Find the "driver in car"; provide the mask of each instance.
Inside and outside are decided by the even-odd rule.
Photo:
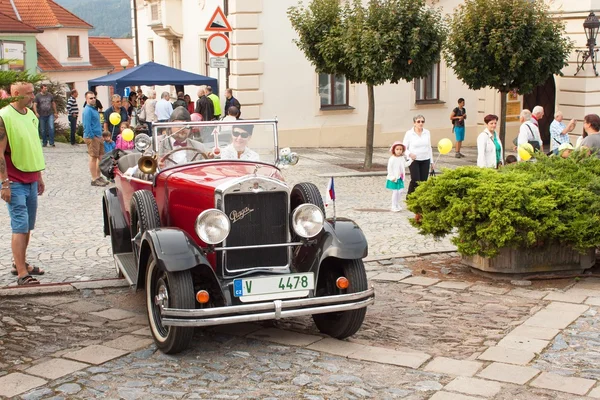
[[[162,140],[159,145],[159,153],[158,166],[162,169],[173,165],[182,164],[208,158],[212,158],[212,153],[208,153],[203,143],[189,138],[191,131],[190,127],[171,127],[168,137],[161,138]],[[191,122],[191,116],[188,110],[181,105],[172,112],[169,122]]]
[[[254,125],[236,125],[232,127],[232,143],[222,149],[221,159],[237,159],[247,161],[260,161],[258,153],[252,150],[247,146],[252,136]]]

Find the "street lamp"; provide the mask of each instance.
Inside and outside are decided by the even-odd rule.
[[[596,76],[599,75],[596,68],[596,58],[595,53],[599,52],[596,46],[596,40],[600,26],[600,22],[593,12],[590,13],[583,24],[587,40],[587,50],[577,50],[577,69],[575,75],[581,70],[584,69],[584,65],[588,58],[591,58],[591,62]]]
[[[122,69],[126,69],[127,68],[129,64],[129,60],[125,58],[124,58],[120,60],[120,65],[124,68]]]

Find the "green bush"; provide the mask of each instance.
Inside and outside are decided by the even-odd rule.
[[[499,170],[468,167],[447,170],[441,175],[422,183],[407,201],[408,208],[417,215],[410,222],[423,234],[430,234],[437,238],[456,233],[452,240],[461,254],[494,257],[502,247],[534,247],[552,243],[571,246],[581,252],[600,245],[600,159],[575,152],[568,158],[537,156],[537,162],[520,163],[504,167]]]
[[[55,142],[64,143],[70,143],[70,127],[69,125],[56,120],[55,121]],[[83,128],[82,124],[78,124],[75,137],[76,143],[80,144],[84,142],[82,137],[83,135]]]

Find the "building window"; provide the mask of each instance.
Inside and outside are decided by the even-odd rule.
[[[151,20],[152,22],[159,21],[160,19],[160,13],[159,4],[157,3],[150,5],[150,10]]]
[[[319,74],[319,91],[321,108],[324,108],[338,106],[349,106],[348,96],[349,90],[349,84],[345,76],[340,75],[322,74]]]
[[[207,42],[207,39],[201,39],[200,48],[205,50],[201,53],[203,54],[203,58],[200,63],[204,65],[203,70],[204,71],[200,71],[202,75],[209,76],[210,72],[210,56],[206,46]]]
[[[71,58],[76,58],[80,57],[80,55],[79,36],[67,36],[68,44],[68,57]]]
[[[170,61],[171,65],[170,66],[177,69],[181,69],[181,62],[180,41],[178,40],[173,40],[171,43],[171,54]]]
[[[430,72],[428,76],[420,79],[416,79],[414,84],[416,93],[416,102],[426,102],[439,101],[439,90],[440,80],[439,67],[439,63],[435,63],[432,67]]]
[[[148,43],[148,52],[150,61],[154,61],[154,44],[152,40],[149,40]]]

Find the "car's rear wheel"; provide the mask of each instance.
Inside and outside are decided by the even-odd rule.
[[[161,308],[195,309],[195,303],[193,281],[190,271],[169,272],[161,269],[157,264],[154,255],[149,255],[146,274],[146,297],[147,309],[150,327],[156,345],[163,353],[172,354],[180,352],[189,347],[195,328],[169,326],[164,326],[162,322]]]
[[[353,260],[342,260],[340,259],[329,265],[323,267],[327,268],[322,270],[318,282],[318,286],[316,292],[317,296],[327,296],[360,292],[368,289],[368,285],[366,273],[363,261],[359,259]],[[353,335],[359,330],[364,320],[366,312],[366,307],[360,309],[340,312],[321,314],[314,314],[312,317],[319,331],[335,338],[342,339]],[[341,276],[347,277],[350,286],[343,290],[336,287],[336,279]]]

